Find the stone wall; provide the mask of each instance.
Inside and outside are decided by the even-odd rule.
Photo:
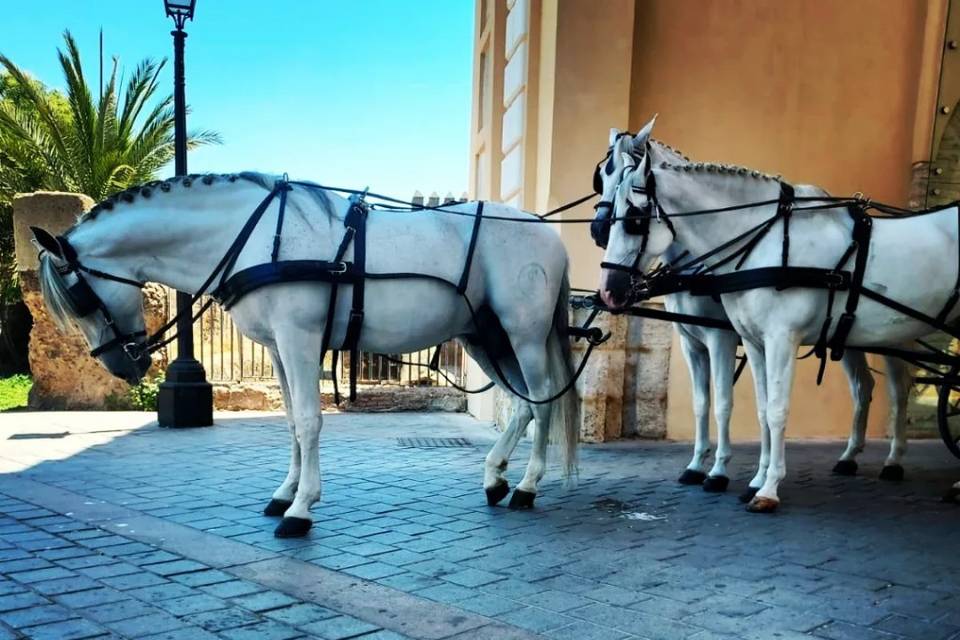
[[[619,316],[604,313],[597,316],[592,325],[611,335],[609,340],[594,349],[576,385],[581,402],[580,438],[582,442],[601,442],[627,437],[637,437],[663,439],[666,435],[666,416],[669,367],[672,339],[672,325],[666,322],[623,315]],[[511,398],[506,394],[497,390],[495,420],[500,429],[505,428],[512,413]],[[575,366],[579,364],[588,346],[584,340],[572,342],[572,355]],[[591,312],[585,309],[573,309],[570,323],[582,326]],[[649,305],[662,308],[658,302]]]
[[[29,407],[36,409],[100,409],[106,407],[123,408],[129,385],[113,377],[94,359],[88,355],[90,348],[78,332],[61,333],[48,315],[41,296],[37,278],[38,259],[29,226],[39,226],[54,234],[62,233],[73,224],[78,215],[93,206],[93,201],[84,195],[50,192],[16,196],[13,202],[15,241],[18,268],[24,300],[33,318],[33,327],[30,334],[29,360],[34,382],[29,399]],[[164,293],[158,285],[149,285],[144,292],[144,305],[148,331],[158,328],[165,320]],[[154,359],[153,374],[166,364],[161,351]]]

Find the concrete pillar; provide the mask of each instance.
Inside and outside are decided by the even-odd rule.
[[[629,122],[634,13],[634,0],[606,0],[602,2],[567,2],[545,1],[542,6],[540,39],[537,138],[536,209],[542,212],[576,199],[592,191],[592,172],[595,164],[606,152],[609,129],[613,127],[626,128]],[[592,288],[597,287],[602,253],[592,242],[587,224],[560,225],[559,229],[571,258],[571,281],[574,286]],[[561,216],[568,219],[593,217],[593,211],[589,203],[564,212]]]
[[[48,315],[41,296],[37,277],[38,255],[29,227],[38,226],[54,234],[60,234],[73,225],[79,215],[93,206],[93,201],[85,195],[68,193],[39,192],[16,196],[13,201],[14,231],[17,268],[24,300],[32,315],[34,322],[30,337],[29,360],[34,382],[29,399],[29,406],[34,409],[84,409],[125,408],[129,385],[113,377],[94,359],[88,355],[90,347],[78,332],[61,333]],[[144,291],[148,330],[156,329],[165,320],[164,291],[158,286],[152,285]]]

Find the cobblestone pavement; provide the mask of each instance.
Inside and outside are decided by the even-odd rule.
[[[276,415],[223,414],[214,429],[161,430],[141,414],[0,414],[0,616],[0,638],[293,639],[500,638],[605,639],[835,639],[960,638],[960,507],[939,503],[940,494],[960,476],[960,467],[937,441],[913,443],[905,461],[908,479],[896,484],[877,480],[886,445],[873,442],[861,458],[861,476],[843,479],[829,474],[841,443],[792,443],[788,446],[789,478],[782,486],[783,507],[771,517],[746,514],[735,498],[751,475],[757,445],[735,446],[735,477],[728,495],[713,495],[674,482],[689,457],[689,445],[633,441],[583,447],[579,487],[568,492],[552,467],[532,513],[486,507],[480,482],[482,459],[495,434],[490,428],[461,414],[345,414],[326,416],[321,449],[325,493],[312,532],[303,540],[277,540],[271,534],[276,522],[259,514],[287,470],[287,428]],[[473,446],[425,448],[397,442],[402,437],[466,439]],[[522,443],[509,474],[517,482],[529,449]]]

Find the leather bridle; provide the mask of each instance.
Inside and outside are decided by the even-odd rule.
[[[633,187],[631,191],[647,195],[646,203],[639,207],[629,202],[627,211],[621,220],[625,234],[641,237],[641,245],[631,266],[601,261],[602,268],[627,272],[634,277],[643,275],[639,270],[639,262],[646,249],[649,238],[651,220],[666,224],[673,238],[676,239],[676,231],[669,217],[663,209],[657,197],[656,178],[651,169],[646,176],[645,188]],[[614,209],[613,203],[604,201],[596,206],[605,205],[605,211],[598,211],[597,216],[591,226],[591,234],[599,247],[606,248],[610,230],[617,218],[613,215]],[[608,176],[613,173],[612,157],[606,162],[609,167]],[[599,164],[594,180],[599,177]],[[650,154],[649,144],[644,153]]]
[[[120,347],[128,358],[138,365],[144,357],[149,355],[145,330],[125,332],[119,328],[106,305],[89,284],[84,274],[106,280],[112,281],[142,289],[145,283],[98,270],[82,264],[79,260],[77,253],[65,236],[59,236],[54,239],[59,246],[61,253],[59,257],[65,261],[65,265],[56,267],[58,274],[64,276],[73,273],[78,281],[66,289],[66,302],[77,317],[84,318],[99,312],[113,337],[92,349],[89,354],[95,358],[112,349]]]

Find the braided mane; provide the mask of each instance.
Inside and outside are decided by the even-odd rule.
[[[783,176],[769,174],[750,168],[732,164],[694,162],[678,150],[658,140],[650,140],[658,147],[669,152],[682,161],[663,161],[659,164],[659,168],[669,170],[680,171],[714,173],[737,175],[763,180],[774,181],[780,181]]]
[[[133,203],[137,198],[148,199],[154,196],[157,192],[168,193],[174,188],[190,188],[196,183],[207,185],[226,182],[231,183],[241,180],[249,181],[266,190],[271,190],[279,177],[264,173],[247,171],[238,173],[218,174],[212,173],[170,177],[164,180],[157,180],[130,187],[114,194],[97,204],[92,208],[78,217],[77,224],[94,219],[103,211],[112,211],[117,205]],[[325,189],[320,188],[312,189],[308,191],[328,213],[335,210]]]

